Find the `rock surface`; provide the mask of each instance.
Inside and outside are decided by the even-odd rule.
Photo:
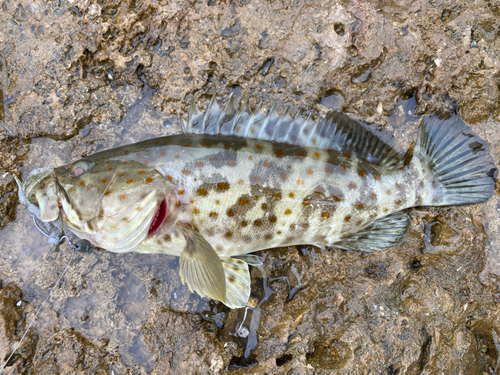
[[[54,283],[58,280],[72,255],[66,245],[60,253],[49,253],[45,238],[38,233],[24,207],[17,208],[17,189],[10,173],[25,176],[32,168],[59,165],[95,151],[180,131],[176,114],[185,115],[193,98],[203,108],[213,93],[221,100],[233,92],[238,100],[247,95],[253,108],[261,99],[267,107],[323,115],[329,109],[342,109],[351,116],[384,127],[404,149],[415,139],[420,115],[434,111],[455,111],[471,125],[472,130],[490,143],[496,166],[500,152],[500,6],[493,0],[471,2],[467,0],[329,1],[150,1],[35,1],[1,2],[0,25],[0,263],[0,367],[5,361]],[[178,260],[167,256],[97,252],[76,254],[61,283],[50,298],[4,373],[126,373],[287,373],[492,374],[499,362],[500,306],[500,199],[497,194],[486,205],[411,209],[412,226],[398,247],[374,255],[305,246],[259,252],[265,266],[252,269],[252,309],[231,310],[218,303],[198,298],[179,283]]]

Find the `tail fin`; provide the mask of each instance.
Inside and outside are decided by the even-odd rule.
[[[443,121],[434,115],[424,118],[420,126],[419,134],[410,166],[417,169],[422,174],[426,192],[426,196],[420,204],[437,206],[478,203],[487,201],[493,193],[495,184],[493,179],[496,169],[489,154],[486,150],[483,141],[469,133],[469,130],[461,119],[455,116]]]

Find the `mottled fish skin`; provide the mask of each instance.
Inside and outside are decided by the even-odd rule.
[[[413,205],[419,200],[425,199],[425,189],[418,189],[418,183],[421,179],[417,171],[408,169],[389,171],[359,159],[355,155],[343,154],[336,151],[279,144],[273,142],[229,137],[190,135],[179,135],[142,142],[93,155],[83,160],[93,163],[92,172],[79,176],[71,176],[65,167],[56,170],[63,187],[80,184],[80,179],[91,178],[96,171],[104,188],[108,179],[101,176],[113,164],[134,161],[155,169],[173,183],[176,198],[169,206],[178,208],[177,219],[191,223],[223,257],[248,253],[263,249],[298,244],[333,245],[343,234],[356,232],[368,223],[378,218]],[[152,252],[179,255],[185,244],[181,234],[168,232],[145,239],[135,251],[148,253]],[[125,183],[134,178],[141,178],[140,171],[133,172],[128,168],[123,176],[117,177],[114,184]],[[85,182],[85,188],[92,183]],[[99,192],[105,195],[108,190]]]

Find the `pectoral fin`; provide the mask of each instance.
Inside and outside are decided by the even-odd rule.
[[[263,266],[263,264],[259,257],[257,255],[251,254],[242,254],[244,255],[233,256],[233,258],[238,259],[245,261],[248,265],[255,266]]]
[[[377,219],[364,228],[357,232],[349,235],[336,242],[333,246],[343,249],[350,250],[355,250],[369,252],[384,250],[397,244],[404,235],[409,225],[410,220],[407,214],[403,212],[396,212],[396,213]]]
[[[182,283],[188,285],[190,291],[194,291],[203,297],[207,297],[221,301],[225,303],[226,299],[226,279],[225,272],[220,257],[212,247],[201,234],[185,224],[177,223],[178,227],[185,236],[187,244],[180,256],[180,274]]]
[[[234,258],[224,258],[222,261],[222,265],[224,269],[226,280],[226,300],[223,301],[225,305],[231,308],[238,308],[245,307],[250,295],[251,288],[250,281],[250,275],[247,262]]]

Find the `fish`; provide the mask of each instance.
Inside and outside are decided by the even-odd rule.
[[[25,193],[29,201],[36,205],[42,222],[62,221],[67,229],[96,246],[118,254],[130,252],[166,254],[179,257],[179,271],[182,283],[201,296],[217,300],[232,308],[246,307],[251,292],[249,266],[263,265],[254,251],[303,244],[366,252],[382,251],[396,245],[404,235],[411,221],[405,209],[412,207],[474,204],[487,201],[493,193],[496,170],[484,142],[472,134],[460,117],[431,114],[422,118],[414,147],[404,154],[396,150],[387,137],[339,112],[331,112],[316,120],[288,114],[288,109],[280,116],[274,107],[266,113],[261,102],[253,112],[246,99],[238,109],[233,95],[221,107],[214,96],[203,113],[193,102],[186,119],[181,118],[182,133],[126,145],[91,155],[43,173]]]

